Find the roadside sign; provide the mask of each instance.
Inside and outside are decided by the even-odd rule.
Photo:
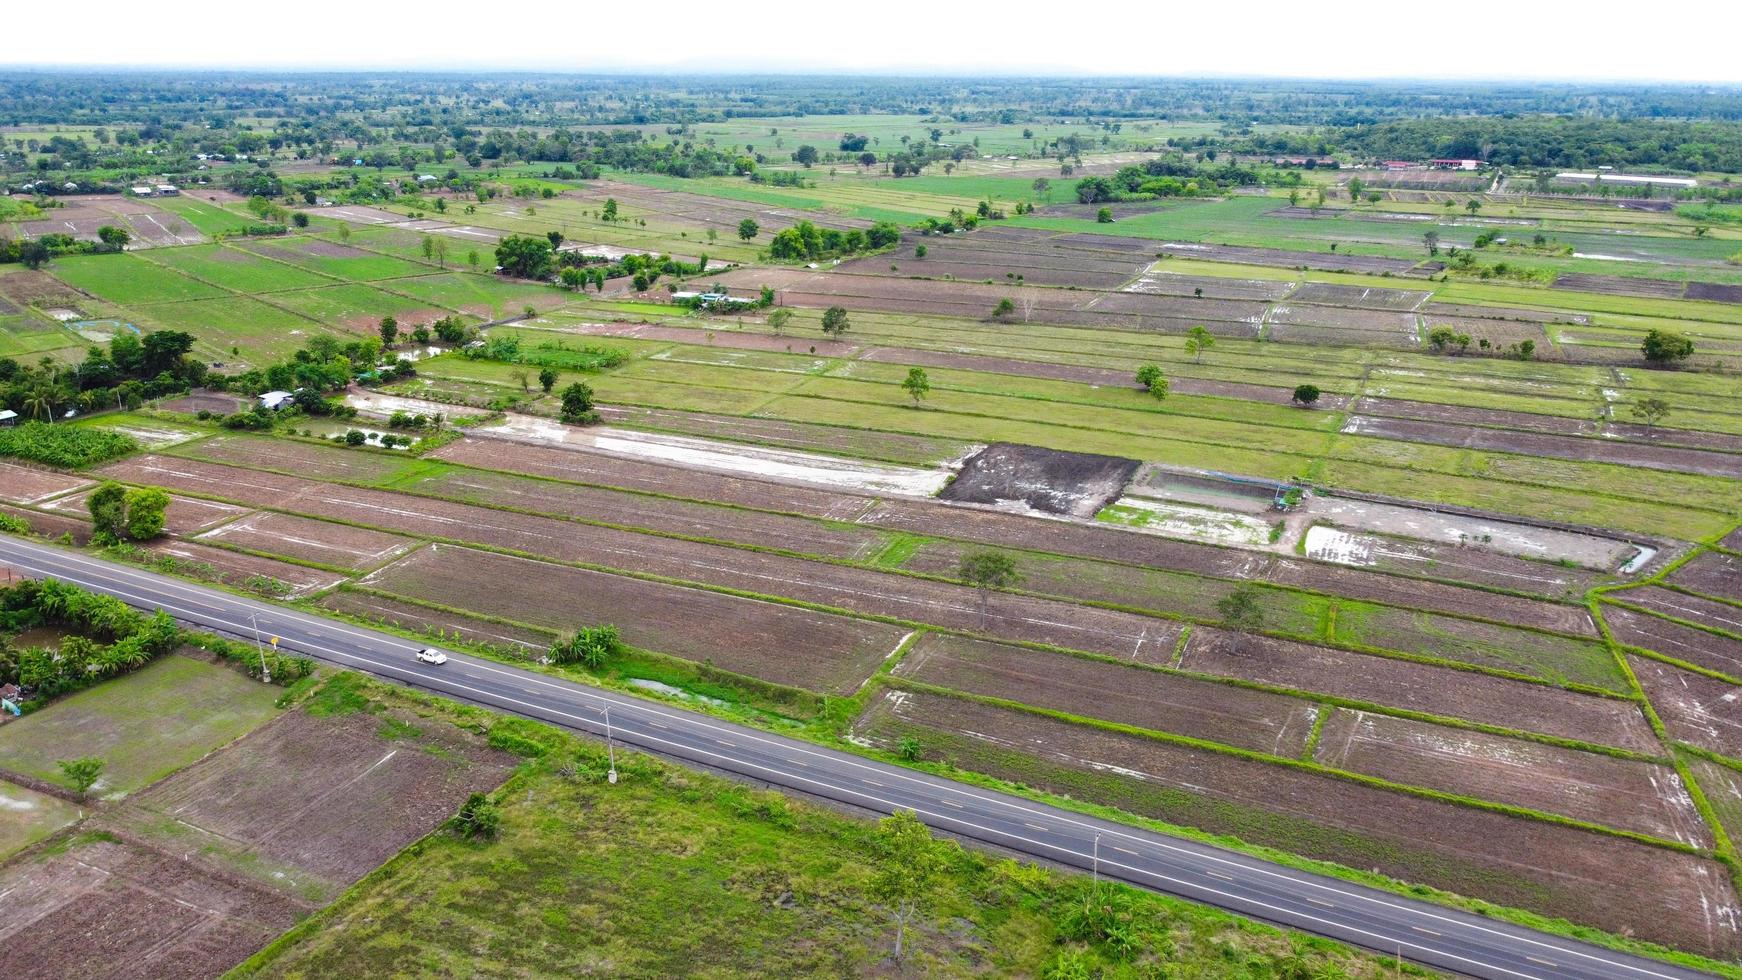
[[[270,644],[276,649],[279,645],[280,639],[278,636],[272,636],[269,640]]]

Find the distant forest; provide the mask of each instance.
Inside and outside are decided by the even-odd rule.
[[[1151,149],[1197,149],[1239,153],[1337,155],[1347,160],[1469,157],[1511,167],[1564,168],[1596,167],[1742,172],[1742,87],[1536,83],[1396,83],[1293,80],[865,78],[768,76],[591,76],[542,74],[138,72],[0,71],[0,125],[89,127],[90,132],[0,143],[0,169],[14,174],[61,172],[106,182],[181,165],[194,153],[259,154],[268,151],[329,158],[347,150],[374,167],[523,159],[609,167],[691,177],[749,172],[765,159],[750,146],[719,146],[691,139],[695,124],[802,116],[897,114],[936,124],[1066,125],[1085,129],[1047,146],[1048,154],[1077,155],[1096,131],[1116,134],[1127,120],[1210,123],[1206,135],[1126,144]],[[914,173],[930,159],[905,147],[882,155]]]

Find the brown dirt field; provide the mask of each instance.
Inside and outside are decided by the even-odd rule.
[[[1439,404],[1369,396],[1360,398],[1353,407],[1356,412],[1366,415],[1426,422],[1438,422],[1456,425],[1517,429],[1567,436],[1594,436],[1599,434],[1598,424],[1590,420],[1501,410]]]
[[[389,224],[408,220],[405,216],[385,210],[358,205],[336,205],[331,207],[306,209],[311,216],[358,224]]]
[[[1678,592],[1657,586],[1647,586],[1612,594],[1614,598],[1702,626],[1742,636],[1742,608]]]
[[[837,527],[808,519],[707,504],[657,498],[621,491],[582,487],[491,472],[468,472],[431,475],[401,486],[405,491],[430,494],[448,499],[481,503],[698,538],[704,538],[853,559],[868,557],[887,543],[887,536],[873,531]]]
[[[1645,446],[1605,439],[1492,429],[1447,422],[1420,421],[1357,415],[1349,417],[1343,433],[1404,441],[1591,462],[1604,462],[1638,467],[1742,479],[1742,455],[1663,446]]]
[[[869,708],[857,726],[862,734],[884,745],[912,735],[929,758],[1138,814],[1447,889],[1719,956],[1741,948],[1730,911],[1739,903],[1727,873],[1715,862],[1617,838],[1359,785],[1351,781],[930,694],[893,690]]]
[[[1631,692],[1610,651],[1596,639],[1575,639],[1520,630],[1513,627],[1454,618],[1411,610],[1383,608],[1375,610],[1340,605],[1334,631],[1338,640],[1356,645],[1381,648],[1527,675],[1559,684],[1582,684],[1619,693]]]
[[[757,508],[766,508],[836,520],[848,520],[868,506],[870,498],[739,478],[567,448],[516,444],[512,453],[504,453],[502,441],[467,437],[434,450],[428,457],[465,465],[610,487],[617,487]]]
[[[532,652],[541,653],[558,637],[556,631],[533,630],[491,622],[487,620],[439,610],[359,591],[340,589],[327,594],[318,603],[321,607],[422,633],[458,634],[467,641],[478,642],[501,648],[526,648]]]
[[[1294,288],[1295,282],[1271,280],[1238,279],[1214,276],[1201,276],[1160,271],[1149,271],[1125,287],[1123,291],[1176,296],[1199,296],[1208,298],[1271,301],[1279,300]]]
[[[197,459],[264,470],[273,470],[316,479],[373,483],[398,474],[404,465],[402,459],[330,445],[325,445],[259,436],[222,433],[179,447],[178,451]]]
[[[482,739],[444,721],[421,721],[408,712],[393,710],[384,715],[421,729],[417,737],[388,737],[381,732],[384,714],[370,712],[314,717],[303,711],[292,712],[130,798],[118,814],[103,818],[143,836],[153,824],[169,816],[184,828],[196,828],[207,844],[243,866],[258,865],[285,870],[287,880],[268,873],[275,885],[291,893],[328,900],[452,815],[470,792],[491,790],[505,781],[518,759],[484,745]],[[178,835],[164,840],[165,846],[187,846]]]
[[[1295,326],[1328,328],[1343,331],[1375,333],[1413,341],[1418,326],[1416,315],[1412,313],[1297,304],[1286,301],[1271,307],[1266,319],[1273,329]]]
[[[399,556],[417,544],[413,539],[387,533],[269,512],[258,512],[199,536],[202,540],[221,543],[228,546],[337,567],[361,570],[375,567]]]
[[[814,347],[817,357],[853,357],[861,348],[859,344],[846,341],[833,341],[811,337],[792,337],[743,332],[724,325],[718,330],[710,329],[714,321],[702,321],[702,326],[697,327],[617,321],[606,323],[584,323],[562,328],[560,332],[586,335],[669,341],[687,344],[704,344],[734,349],[745,349],[804,354]]]
[[[1431,319],[1441,315],[1451,317],[1466,316],[1482,318],[1497,318],[1538,323],[1561,322],[1587,323],[1589,318],[1584,315],[1516,308],[1492,307],[1430,301],[1420,310]]]
[[[286,597],[297,597],[329,588],[344,580],[342,576],[301,566],[184,541],[166,541],[149,544],[146,549],[153,555],[172,558],[184,562],[195,562],[210,566],[216,570],[219,580],[233,586],[241,586],[252,576],[264,576],[292,586]]]
[[[1557,346],[1538,324],[1486,317],[1456,317],[1439,314],[1426,315],[1423,336],[1424,342],[1429,332],[1438,327],[1447,326],[1472,338],[1472,351],[1480,352],[1480,340],[1487,339],[1495,349],[1502,349],[1525,340],[1533,341],[1535,345],[1533,357],[1538,360],[1552,360],[1562,356]]]
[[[1323,252],[1305,252],[1266,248],[1169,242],[1160,243],[1141,239],[1157,252],[1164,252],[1176,257],[1294,269],[1302,267],[1322,271],[1406,274],[1417,265],[1413,260]]]
[[[1692,300],[1700,300],[1731,303],[1742,303],[1742,286],[1701,282],[1688,282],[1686,288],[1685,298]]]
[[[89,485],[91,481],[77,476],[6,462],[0,462],[0,499],[12,503],[31,505],[57,495]]]
[[[1719,542],[1721,546],[1736,552],[1742,552],[1742,526],[1730,532],[1723,538]]]
[[[1622,421],[1611,420],[1603,423],[1602,434],[1611,439],[1625,439],[1629,441],[1670,446],[1680,446],[1734,453],[1742,453],[1742,436],[1718,432],[1707,432],[1665,427],[1661,425],[1649,428],[1643,425]]]
[[[1742,603],[1742,557],[1708,551],[1697,556],[1678,568],[1667,580],[1676,586],[1707,595]]]
[[[1554,287],[1558,289],[1614,295],[1667,299],[1681,299],[1687,286],[1685,282],[1630,277],[1572,273],[1562,272],[1555,278]]]
[[[841,696],[853,692],[898,645],[906,631],[897,627],[734,596],[441,545],[433,545],[363,580],[372,589],[462,608],[560,632],[604,622],[616,624],[630,645],[780,684]],[[517,582],[515,589],[491,588],[491,584]]]
[[[1401,607],[1475,617],[1593,639],[1599,634],[1587,611],[1580,607],[1505,595],[1436,582],[1413,580],[1280,556],[1265,571],[1263,580]]]
[[[1133,667],[930,632],[905,654],[895,673],[924,683],[1138,727],[1209,740],[1292,758],[1299,755],[1312,728],[1317,706],[1297,699]]]
[[[1328,766],[1464,796],[1501,802],[1708,848],[1713,846],[1712,835],[1673,768],[1359,711],[1335,708],[1323,728],[1314,758]]]
[[[172,535],[192,535],[247,513],[249,509],[208,500],[172,495],[165,511],[165,530]],[[88,490],[49,501],[43,508],[86,519],[89,512],[87,502],[92,490]]]
[[[1307,282],[1288,296],[1289,302],[1403,312],[1415,310],[1432,295],[1429,291],[1393,289],[1341,285],[1318,282]]]
[[[838,272],[851,274],[923,276],[934,279],[949,276],[959,280],[1009,282],[1016,276],[1033,283],[1101,289],[1116,288],[1138,274],[1147,263],[1144,258],[1127,253],[1092,252],[1041,243],[1018,245],[991,239],[981,240],[973,237],[925,238],[910,235],[904,243],[890,253],[850,260],[837,267]],[[914,250],[922,243],[927,247],[928,255],[920,260]],[[899,273],[890,273],[890,265],[899,266]]]
[[[159,403],[158,407],[166,411],[196,414],[202,410],[220,414],[230,414],[241,410],[248,405],[246,400],[235,395],[221,392],[198,391],[183,397]]]
[[[15,949],[29,940],[29,964],[21,976],[68,977],[184,978],[200,980],[219,975],[279,935],[312,910],[308,905],[259,884],[129,841],[98,841],[80,844],[60,853],[15,861],[0,868],[0,893],[9,897],[0,907],[0,939]]]
[[[1638,647],[1742,679],[1742,640],[1736,640],[1692,628],[1664,619],[1610,604],[1604,604],[1603,615],[1618,642]]]
[[[1742,759],[1742,687],[1688,671],[1648,658],[1630,655],[1626,659],[1670,735],[1677,740],[1733,758]]]
[[[18,306],[67,307],[78,309],[80,304],[90,300],[90,296],[63,283],[46,272],[38,270],[17,270],[0,277],[0,290]]]
[[[70,535],[72,540],[81,546],[88,543],[92,530],[88,521],[61,515],[54,515],[6,505],[0,505],[0,513],[25,521],[34,532],[45,537],[57,538],[64,534]]]
[[[1661,750],[1654,734],[1636,705],[1628,701],[1584,695],[1550,687],[1452,669],[1364,655],[1280,639],[1231,633],[1216,628],[1196,627],[1189,639],[1179,668],[1187,671],[1235,678],[1482,723],[1651,753]]]

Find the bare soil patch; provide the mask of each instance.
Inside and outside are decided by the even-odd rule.
[[[1684,670],[1653,659],[1630,655],[1626,657],[1641,686],[1672,738],[1731,758],[1742,759],[1742,686]]]
[[[282,597],[295,598],[328,588],[343,582],[343,576],[267,558],[234,552],[185,541],[165,541],[151,544],[146,549],[153,555],[204,566],[217,580],[229,585],[243,587],[248,586],[251,580],[274,580],[288,587],[288,591],[282,591]]]
[[[318,604],[327,609],[429,635],[442,636],[456,634],[468,641],[499,648],[522,649],[530,653],[543,653],[557,637],[556,630],[537,630],[502,624],[480,618],[436,609],[367,592],[345,588],[336,590],[321,598]]]
[[[1483,426],[1506,429],[1515,429],[1569,436],[1595,436],[1600,432],[1597,422],[1585,419],[1521,412],[1367,396],[1359,399],[1353,407],[1354,411],[1365,415],[1467,426]]]
[[[1742,679],[1742,641],[1699,630],[1655,616],[1611,604],[1605,604],[1602,611],[1605,620],[1619,643],[1652,651],[1682,661]]]
[[[1349,709],[1334,709],[1323,729],[1314,757],[1324,765],[1464,796],[1501,802],[1702,847],[1712,847],[1712,837],[1674,768]]]
[[[1234,678],[1488,724],[1646,752],[1658,751],[1657,739],[1636,705],[1629,701],[1583,695],[1551,687],[1433,666],[1353,653],[1296,642],[1197,627],[1188,640],[1180,666],[1182,670]]]
[[[1140,464],[1135,460],[1092,454],[1066,452],[999,442],[968,458],[956,479],[939,496],[957,502],[1023,507],[1047,513],[1089,519],[1121,494]]]
[[[1294,288],[1295,282],[1281,280],[1251,279],[1189,275],[1152,269],[1124,287],[1125,291],[1163,295],[1205,297],[1210,298],[1273,301],[1279,300]]]
[[[930,632],[905,654],[895,673],[924,683],[1124,724],[1214,741],[1291,758],[1299,755],[1312,728],[1317,706],[1297,699],[1134,667]]]
[[[1708,628],[1724,631],[1742,637],[1742,608],[1656,586],[1647,586],[1612,594],[1613,598]]]
[[[64,534],[81,546],[89,542],[92,527],[88,521],[61,515],[56,515],[0,504],[0,513],[24,521],[36,534],[46,537],[59,538]]]
[[[718,505],[660,498],[616,490],[568,485],[493,472],[441,473],[406,485],[402,489],[457,500],[505,507],[696,538],[705,538],[851,559],[868,557],[887,542],[886,536],[873,531],[832,526],[809,519]]]
[[[929,758],[1123,810],[1456,891],[1723,956],[1739,946],[1732,915],[1737,899],[1727,873],[1715,862],[1643,844],[1362,785],[1350,781],[932,694],[893,691],[872,705],[858,725],[862,736],[890,746],[903,736],[916,738]]]
[[[1305,534],[1305,556],[1313,559],[1448,582],[1491,587],[1535,595],[1558,601],[1576,600],[1592,588],[1611,581],[1610,577],[1596,572],[1545,561],[1534,561],[1472,547],[1416,540],[1313,525]]]
[[[777,420],[635,407],[601,407],[601,413],[607,421],[653,430],[808,451],[861,456],[909,465],[929,465],[963,456],[972,444],[956,441]]]
[[[19,306],[66,307],[77,308],[92,297],[63,283],[48,273],[38,270],[15,270],[0,278],[0,291],[9,299]]]
[[[850,695],[897,646],[906,631],[898,627],[745,598],[460,548],[433,545],[363,580],[372,589],[487,614],[560,632],[606,622],[619,626],[626,642],[634,646],[772,682],[830,694]],[[503,582],[517,583],[511,590],[499,587]]]
[[[1742,455],[1664,446],[1648,446],[1595,438],[1483,428],[1448,422],[1408,420],[1356,415],[1349,417],[1342,431],[1346,434],[1570,460],[1610,463],[1671,471],[1742,479]]]
[[[1730,303],[1742,303],[1742,286],[1737,285],[1702,282],[1689,282],[1686,286],[1685,299]]]
[[[158,407],[165,411],[195,414],[204,411],[225,415],[240,411],[245,407],[249,407],[247,401],[235,395],[222,392],[197,391],[185,396],[160,403]]]
[[[1337,253],[1293,251],[1278,249],[1195,243],[1165,242],[1159,244],[1146,242],[1156,250],[1175,257],[1283,268],[1301,268],[1329,271],[1382,274],[1388,272],[1398,275],[1407,274],[1418,264],[1411,260]]]
[[[1404,312],[1415,310],[1433,294],[1427,291],[1345,285],[1317,282],[1306,282],[1288,296],[1289,301],[1295,303],[1330,305],[1334,306]]]
[[[1612,295],[1636,296],[1650,298],[1681,299],[1688,285],[1684,282],[1643,278],[1572,273],[1562,272],[1554,280],[1554,288]]]
[[[286,878],[264,875],[283,890],[327,900],[451,816],[470,792],[491,790],[507,778],[517,759],[484,745],[480,738],[443,721],[419,722],[415,715],[397,710],[317,717],[295,711],[132,797],[114,820],[117,825],[147,836],[154,818],[172,817],[180,826],[195,828],[208,846],[243,866],[257,862],[286,871]],[[384,717],[410,727],[384,732]]]
[[[377,531],[269,512],[258,512],[199,536],[204,540],[221,543],[232,547],[342,568],[359,569],[373,568],[397,557],[417,544],[413,539]]]
[[[89,485],[91,480],[63,473],[7,462],[0,462],[0,500],[18,504],[33,505],[54,496]]]
[[[1670,583],[1683,588],[1715,597],[1742,603],[1742,557],[1709,551],[1697,556],[1681,566],[1667,578]],[[1738,633],[1742,629],[1732,629]]]

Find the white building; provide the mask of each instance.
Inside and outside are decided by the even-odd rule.
[[[294,402],[294,394],[286,391],[272,391],[259,395],[259,402],[262,407],[276,411]]]

